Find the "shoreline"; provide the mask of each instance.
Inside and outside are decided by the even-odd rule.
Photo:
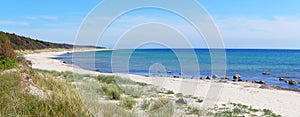
[[[79,67],[75,66],[71,64],[66,64],[59,60],[53,59],[54,57],[58,57],[59,55],[69,53],[75,51],[66,51],[62,52],[46,52],[24,55],[24,57],[32,62],[32,68],[38,69],[59,71],[61,72],[66,71],[70,71],[76,73],[82,74],[103,75],[116,75],[122,77],[126,77],[138,82],[143,82],[161,87],[170,90],[172,90],[177,93],[179,92],[184,94],[188,94],[192,92],[193,95],[199,97],[206,97],[208,92],[211,91],[211,86],[216,85],[222,85],[222,90],[218,95],[218,100],[216,104],[219,105],[225,103],[236,102],[252,106],[256,108],[262,109],[266,108],[271,110],[278,114],[285,116],[294,116],[298,117],[300,114],[300,95],[299,91],[293,91],[276,87],[270,86],[271,88],[263,88],[259,88],[264,85],[254,83],[246,82],[232,82],[222,83],[217,81],[211,80],[187,79],[178,78],[160,77],[147,77],[131,74],[124,74],[102,73],[83,69]],[[184,84],[191,85],[194,89],[192,91],[184,90]],[[111,49],[98,49],[94,50],[88,49],[90,50],[79,50],[79,52],[88,51],[94,51],[113,50]]]

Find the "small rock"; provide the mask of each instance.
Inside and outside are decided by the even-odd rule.
[[[215,74],[211,76],[213,77],[211,78],[218,78],[219,76]]]
[[[271,75],[271,73],[269,72],[263,72],[262,75]]]
[[[179,78],[179,76],[173,76],[173,78]]]
[[[243,80],[242,79],[238,79],[238,82],[242,82]]]
[[[284,81],[285,80],[282,76],[281,78],[280,76],[279,81]]]
[[[208,80],[213,79],[209,76],[207,76],[206,79]]]
[[[175,101],[175,103],[180,104],[187,104],[187,100],[186,102],[183,98],[179,98],[179,99]]]
[[[67,64],[67,62],[65,61],[62,62],[65,64]]]

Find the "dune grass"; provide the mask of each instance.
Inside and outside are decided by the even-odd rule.
[[[39,75],[34,71],[31,70],[27,71],[23,71],[19,72],[13,72],[2,75],[0,75],[0,106],[1,104],[0,112],[0,116],[89,116],[91,115],[83,103],[79,95],[73,86],[49,76],[45,78],[43,75]],[[38,96],[29,94],[24,90],[27,84],[22,83],[24,78],[23,72],[27,72],[31,74],[30,76],[37,87],[44,91],[48,91],[50,92],[45,99]]]

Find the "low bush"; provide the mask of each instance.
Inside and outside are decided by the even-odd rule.
[[[109,84],[116,83],[115,76],[109,76],[99,75],[99,77],[98,75],[96,79],[101,82]]]
[[[165,106],[170,103],[172,103],[171,99],[167,98],[161,98],[152,103],[150,110],[157,110],[164,107]]]
[[[130,97],[124,97],[126,98],[122,98],[119,103],[120,106],[131,110],[134,106],[136,103],[136,101]]]
[[[174,92],[170,90],[169,90],[164,94],[174,94]]]
[[[0,71],[7,70],[5,69],[10,69],[16,66],[16,64],[19,59],[17,58],[9,59],[11,58],[7,58],[0,60]]]
[[[101,84],[101,86],[102,90],[107,97],[112,100],[119,100],[121,96],[122,91],[121,91],[119,87],[114,84],[108,84],[105,83]]]
[[[143,110],[147,110],[150,104],[150,101],[146,100],[143,100],[142,105],[141,103],[141,107]]]

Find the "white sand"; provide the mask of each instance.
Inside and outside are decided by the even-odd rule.
[[[292,91],[280,90],[263,89],[257,88],[261,85],[250,83],[219,83],[215,81],[188,79],[161,78],[152,78],[129,74],[116,74],[123,77],[127,77],[135,81],[148,83],[165,88],[165,89],[172,90],[175,92],[180,92],[186,94],[191,94],[195,96],[206,98],[204,105],[210,106],[233,102],[234,103],[240,103],[245,105],[249,105],[255,108],[264,109],[269,109],[278,114],[289,117],[300,117],[300,93]],[[25,59],[32,61],[32,67],[38,69],[48,70],[63,71],[71,71],[76,73],[85,74],[100,74],[111,75],[113,74],[108,74],[85,70],[75,66],[69,64],[65,64],[58,60],[52,58],[67,52],[45,52],[43,53],[25,55]],[[217,98],[217,102],[212,102],[208,100],[214,100],[212,98]]]

